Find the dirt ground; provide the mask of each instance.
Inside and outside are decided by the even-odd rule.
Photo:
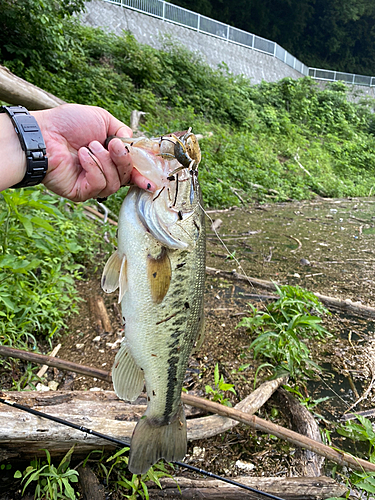
[[[375,199],[357,200],[316,200],[312,202],[264,205],[208,213],[212,220],[222,219],[219,230],[220,240],[212,230],[207,231],[207,266],[286,284],[299,285],[312,291],[360,302],[375,307],[374,269],[375,255]],[[205,384],[214,385],[214,367],[217,362],[226,382],[234,384],[236,395],[227,393],[233,405],[240,401],[252,391],[256,369],[263,360],[255,360],[248,348],[252,340],[244,328],[237,328],[240,319],[247,314],[249,302],[261,308],[266,303],[253,295],[270,293],[245,283],[208,274],[205,297],[206,333],[204,342],[199,352],[192,356],[184,386],[193,394],[205,396]],[[335,421],[357,399],[349,378],[360,396],[368,386],[373,372],[368,348],[374,337],[374,321],[337,314],[325,318],[325,327],[334,334],[326,344],[309,343],[313,359],[327,370],[306,388],[299,387],[302,393],[313,400],[327,395],[331,399],[314,409],[321,417],[317,419],[322,428],[330,428],[329,421]],[[100,287],[100,270],[87,280],[76,283],[81,298],[79,314],[70,318],[66,332],[54,341],[62,344],[58,357],[81,364],[110,371],[123,334],[123,329],[116,293],[109,295],[103,293]],[[186,462],[218,474],[234,477],[244,473],[236,464],[238,460],[250,464],[251,470],[245,474],[258,476],[293,475],[296,467],[293,447],[270,436],[254,432],[241,425],[229,432],[211,439],[190,443]],[[79,375],[48,369],[47,379],[59,382],[58,390],[112,390],[108,383]],[[258,415],[285,426],[291,425],[275,396],[259,410]],[[103,331],[97,326],[94,304],[98,297],[103,297],[113,332]],[[372,389],[362,406],[363,410],[371,406]],[[268,376],[267,370],[259,373],[259,382]],[[206,220],[209,228],[212,221]],[[239,368],[248,365],[245,370]]]

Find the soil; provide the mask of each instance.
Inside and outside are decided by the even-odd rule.
[[[316,200],[311,202],[263,205],[219,211],[208,211],[212,220],[222,219],[218,233],[220,238],[210,229],[207,235],[207,266],[224,270],[233,270],[251,277],[277,281],[282,284],[299,285],[311,291],[353,300],[375,307],[374,269],[375,255],[375,199]],[[195,394],[204,396],[206,383],[214,387],[214,369],[216,362],[226,382],[234,384],[236,396],[228,391],[227,395],[233,406],[252,391],[256,370],[264,360],[254,358],[248,348],[252,341],[245,328],[237,328],[240,319],[249,312],[249,302],[259,308],[265,308],[266,301],[253,296],[271,293],[219,276],[207,276],[205,299],[206,329],[205,340],[199,352],[192,356],[184,386]],[[334,335],[325,343],[309,342],[312,358],[327,370],[305,387],[299,384],[298,390],[310,401],[326,396],[330,397],[314,409],[321,428],[331,430],[330,422],[337,420],[357,399],[352,386],[360,396],[370,384],[375,366],[371,352],[375,326],[373,321],[337,314],[324,318],[324,325]],[[81,298],[79,315],[70,317],[66,331],[54,342],[63,344],[57,357],[78,363],[110,371],[120,340],[124,334],[116,294],[105,295],[100,288],[100,270],[87,280],[78,282],[77,286]],[[235,465],[238,460],[251,464],[247,475],[293,475],[297,467],[294,457],[295,448],[272,437],[254,432],[240,424],[229,432],[211,439],[190,443],[186,462],[218,474],[229,476],[240,475],[244,472]],[[110,383],[49,369],[47,373],[48,380],[54,379],[60,384],[58,389],[91,390],[112,390]],[[288,416],[284,415],[276,397],[272,397],[268,403],[258,411],[258,415],[285,426],[290,426]],[[103,297],[113,332],[104,331],[96,325],[95,311],[90,302],[98,297]],[[371,399],[374,395],[371,389],[360,409],[371,408]],[[257,385],[270,374],[265,368],[259,372]],[[337,437],[337,446],[345,446],[345,442]],[[99,270],[104,267],[105,256],[102,263],[95,263]]]

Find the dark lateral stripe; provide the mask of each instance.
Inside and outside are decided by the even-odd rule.
[[[172,413],[176,386],[177,386],[177,368],[179,357],[175,355],[169,358],[168,378],[166,399],[164,413],[163,415],[165,423],[169,422],[170,417]],[[174,351],[178,351],[175,348]]]

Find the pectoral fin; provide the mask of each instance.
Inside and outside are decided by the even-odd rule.
[[[132,355],[131,354],[127,345],[124,342],[116,356],[112,371],[112,378],[115,392],[119,398],[129,401],[135,401],[144,387],[144,375],[142,370],[136,364]]]
[[[163,247],[158,257],[154,258],[148,255],[147,262],[147,272],[150,289],[153,302],[157,304],[161,303],[168,291],[170,285],[172,273],[171,265],[168,253],[165,247]]]
[[[118,288],[120,288],[119,293],[119,304],[123,297],[123,296],[127,289],[127,274],[126,276],[127,263],[125,255],[121,256],[118,251],[115,251],[108,260],[104,268],[102,276],[101,284],[102,288],[106,293],[110,293],[114,292]]]

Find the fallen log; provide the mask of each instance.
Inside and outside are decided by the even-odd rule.
[[[375,308],[370,306],[363,305],[358,302],[354,302],[350,299],[341,299],[324,295],[317,292],[313,292],[316,297],[329,309],[335,311],[342,311],[357,316],[366,318],[375,319]],[[251,286],[257,287],[269,290],[276,290],[275,284],[273,282],[246,276],[237,272],[220,270],[215,268],[206,267],[206,273],[211,275],[220,276],[241,281],[246,282]],[[275,300],[279,297],[275,296]]]
[[[323,476],[315,478],[303,477],[235,477],[236,481],[258,490],[280,497],[287,500],[317,500],[344,496],[347,491],[346,487],[338,484],[331,478]],[[162,490],[155,488],[155,485],[148,483],[149,497],[156,500],[161,499],[172,499],[176,498],[191,499],[230,500],[238,500],[239,498],[250,499],[260,499],[259,495],[222,482],[218,480],[204,479],[190,479],[182,477],[178,477],[173,479],[165,478],[160,480],[162,486]],[[180,487],[181,493],[177,488],[176,481]]]
[[[0,100],[2,100],[9,104],[18,105],[22,105],[31,110],[45,109],[52,108],[65,103],[63,100],[22,79],[14,74],[7,68],[0,65]]]
[[[57,368],[62,370],[75,372],[91,377],[100,379],[112,383],[111,374],[107,371],[104,370],[86,366],[49,356],[42,355],[4,346],[0,346],[0,356],[11,357],[28,361],[38,364],[46,365]]]
[[[78,480],[81,487],[83,496],[83,500],[105,500],[105,492],[104,485],[99,483],[98,479],[90,467],[86,466],[87,467],[80,466],[78,469],[79,477],[78,475]]]
[[[31,391],[29,392],[0,392],[2,398],[50,415],[61,417],[71,422],[123,440],[129,439],[137,422],[146,410],[146,398],[138,399],[134,404],[122,401],[111,391],[92,392],[88,391],[59,391],[43,392]],[[42,418],[30,415],[10,406],[0,405],[0,446],[4,459],[8,456],[21,456],[25,458],[44,455],[42,448],[48,448],[52,455],[59,455],[67,452],[75,442],[75,456],[81,456],[92,450],[102,447],[113,449],[113,445],[103,439],[77,431]],[[214,436],[238,425],[239,421],[216,415],[188,419],[188,440],[196,440]],[[284,381],[284,377],[264,383],[235,407],[243,412],[253,413],[258,410]],[[188,406],[185,410],[187,418],[196,415],[197,410]]]
[[[299,403],[296,398],[283,388],[279,388],[277,394],[282,404],[282,409],[286,408],[290,412],[293,428],[293,430],[318,442],[322,442],[318,425],[313,417],[306,407]],[[320,477],[323,473],[322,469],[324,461],[324,458],[309,450],[298,448],[295,456],[297,464],[295,474],[292,475],[311,477]]]
[[[212,416],[194,419],[190,426],[188,421],[188,440],[196,440],[208,438],[224,432],[231,429],[240,423],[236,420],[218,415],[212,415]],[[265,403],[271,396],[282,384],[286,383],[286,378],[281,377],[277,379],[268,381],[262,384],[242,401],[235,406],[236,409],[250,415],[254,413],[265,404]],[[184,400],[184,394],[182,394],[182,400]]]
[[[206,267],[206,273],[212,275],[224,276],[225,277],[242,281],[246,281],[248,284],[252,286],[270,290],[276,290],[274,283],[269,281],[246,276],[238,273],[234,271],[227,271],[216,269],[217,268]]]
[[[208,400],[188,394],[182,392],[181,399],[184,404],[200,408],[206,411],[226,417],[245,424],[256,430],[270,434],[287,441],[299,447],[308,449],[340,465],[344,465],[356,470],[362,471],[375,472],[375,464],[369,462],[365,460],[354,457],[342,451],[331,448],[310,438],[301,435],[295,432],[273,423],[252,415],[248,415],[234,408],[230,408]],[[101,370],[95,370],[103,373],[102,379],[106,380],[110,380],[110,374]],[[83,368],[94,371],[92,368],[80,366],[80,373],[87,374]],[[39,355],[42,359],[41,364],[48,364],[46,357]],[[23,393],[11,392],[9,397]],[[0,346],[0,354],[4,353],[4,346]],[[19,350],[6,347],[6,349],[14,352]],[[72,365],[79,366],[69,362],[63,362],[69,364],[71,370]],[[56,359],[51,358],[51,366]],[[8,356],[14,356],[14,354],[8,354]],[[18,352],[24,353],[23,350]],[[101,378],[97,374],[97,378]],[[25,359],[30,359],[25,356]],[[7,439],[9,442],[9,435]],[[25,353],[26,355],[31,353]],[[87,394],[93,394],[92,392]]]
[[[226,407],[217,403],[187,394],[183,394],[183,403],[202,408],[213,413],[229,417],[247,425],[256,430],[270,434],[287,441],[299,447],[308,449],[340,465],[348,466],[354,470],[375,472],[375,464],[352,456],[340,450],[337,450],[295,432],[273,423],[260,418],[254,415],[247,415],[233,408]]]

